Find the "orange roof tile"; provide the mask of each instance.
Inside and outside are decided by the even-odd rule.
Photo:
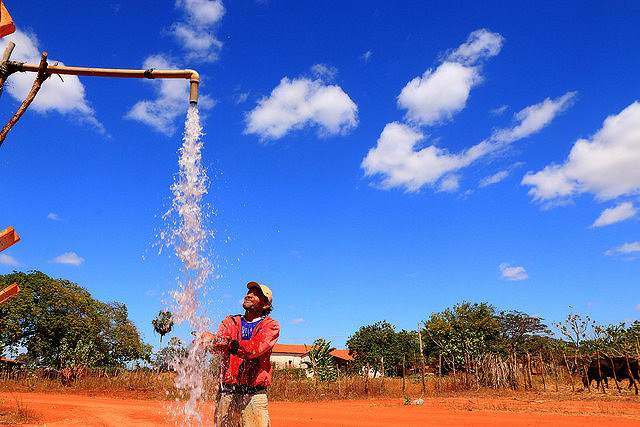
[[[294,345],[280,344],[276,343],[271,353],[296,353],[302,355],[307,353],[307,348],[310,348],[310,346],[305,347],[304,345]]]
[[[336,349],[329,353],[334,357],[349,361],[354,360],[354,358],[353,357],[349,355],[349,351],[347,350],[340,350]]]

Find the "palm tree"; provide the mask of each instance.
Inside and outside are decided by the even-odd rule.
[[[174,323],[172,319],[172,313],[169,311],[163,311],[161,310],[156,318],[152,320],[152,324],[155,332],[160,335],[160,347],[162,347],[162,339],[164,335],[169,333],[172,330]]]

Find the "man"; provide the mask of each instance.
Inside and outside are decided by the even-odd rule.
[[[272,309],[272,292],[268,287],[251,281],[247,286],[248,290],[242,305],[245,310],[244,316],[239,315],[229,316],[223,320],[216,335],[204,331],[201,339],[210,351],[220,352],[222,356],[220,370],[221,381],[216,401],[215,426],[254,426],[265,427],[270,426],[267,403],[266,388],[271,382],[271,370],[270,355],[279,335],[279,323],[268,316]]]

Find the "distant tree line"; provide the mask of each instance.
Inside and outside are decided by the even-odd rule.
[[[588,317],[571,312],[566,320],[553,324],[563,338],[554,337],[542,318],[516,310],[499,311],[492,305],[486,302],[477,303],[461,302],[441,312],[431,314],[418,330],[406,331],[396,331],[395,326],[384,320],[371,325],[361,326],[346,342],[350,354],[355,358],[353,369],[360,372],[364,366],[375,371],[384,368],[386,375],[402,375],[402,366],[421,367],[418,333],[422,335],[424,360],[427,364],[436,365],[445,372],[467,369],[489,355],[512,361],[542,357],[546,360],[571,358],[576,366],[579,357],[600,354],[609,356],[640,355],[640,324],[637,320],[629,325],[622,323],[615,325],[597,325]]]

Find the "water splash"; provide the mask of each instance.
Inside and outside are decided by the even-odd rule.
[[[178,325],[186,321],[196,331],[206,330],[210,322],[202,313],[199,297],[208,278],[213,270],[210,262],[205,255],[205,251],[210,233],[203,225],[202,197],[208,192],[208,177],[201,163],[202,133],[197,106],[192,104],[188,110],[182,146],[179,151],[179,171],[171,188],[173,195],[172,208],[164,217],[177,214],[178,220],[171,231],[162,235],[165,247],[171,246],[183,266],[177,290],[171,292],[174,302],[174,316]],[[204,379],[207,369],[204,352],[198,343],[194,342],[190,345],[187,357],[174,359],[170,364],[176,372],[175,385],[183,397],[188,399],[184,402],[177,400],[170,410],[177,423],[200,424],[201,419],[198,407],[205,390]]]

